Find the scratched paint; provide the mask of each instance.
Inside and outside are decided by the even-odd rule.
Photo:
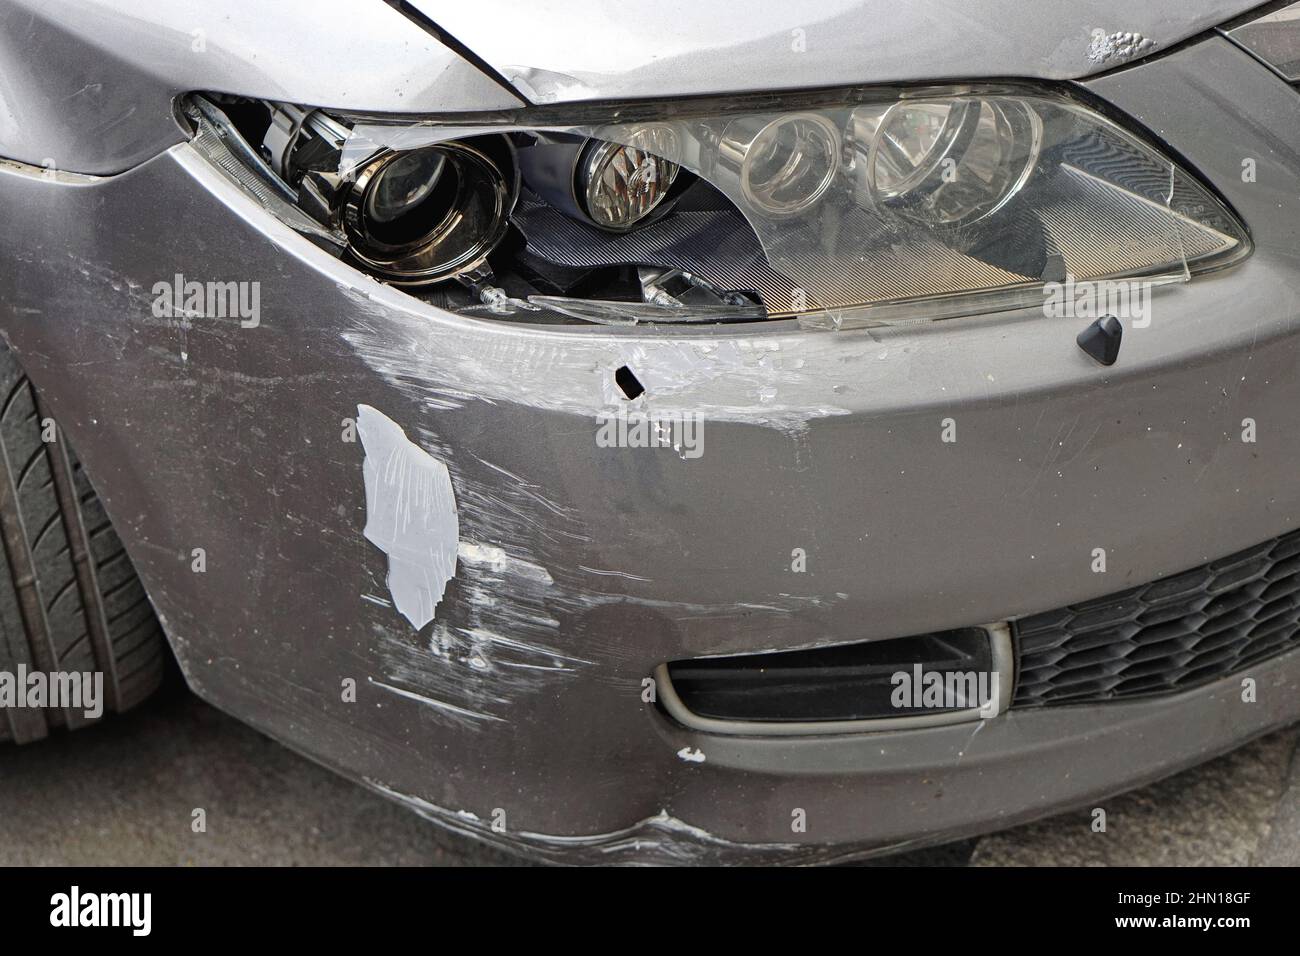
[[[420,399],[429,409],[458,409],[473,401],[509,402],[541,409],[593,417],[627,405],[614,379],[614,369],[629,365],[646,386],[645,409],[661,414],[688,413],[708,420],[765,426],[789,433],[801,433],[812,420],[847,415],[849,409],[814,398],[825,389],[825,381],[808,368],[803,354],[805,333],[729,341],[680,341],[664,338],[559,336],[543,331],[456,320],[395,289],[375,283],[339,289],[356,304],[358,316],[374,315],[375,322],[361,322],[343,337],[370,367],[396,387],[405,388],[411,381],[420,382]],[[842,350],[852,351],[853,342],[836,342]]]
[[[860,849],[796,843],[737,843],[681,820],[665,809],[621,829],[609,832],[575,835],[563,835],[521,831],[510,834],[498,834],[474,812],[462,810],[453,811],[417,796],[401,792],[378,780],[364,777],[363,782],[373,790],[408,807],[425,818],[462,835],[471,836],[500,847],[517,851],[521,843],[531,851],[531,855],[556,862],[588,862],[638,864],[662,863],[677,864],[701,864],[728,858],[736,850],[747,851],[749,861],[767,860],[791,863],[826,863],[859,855]]]
[[[426,449],[452,460],[436,436],[421,430],[413,442],[397,424],[373,408],[359,405],[358,429],[364,447],[367,502],[366,537],[389,555],[388,585],[394,606],[418,632],[433,620],[432,631],[411,635],[378,618],[372,625],[381,671],[367,679],[372,688],[424,707],[433,720],[476,729],[511,720],[513,704],[519,697],[573,676],[592,662],[552,646],[561,623],[554,615],[573,606],[573,598],[556,593],[551,573],[521,548],[521,530],[500,517],[519,516],[527,506],[542,507],[555,517],[565,512],[519,477],[507,474],[508,487],[490,492],[473,478],[458,474],[455,496],[448,465]],[[362,594],[360,599],[381,609],[390,605],[372,594]],[[476,529],[507,545],[477,540]],[[482,462],[495,475],[502,469]]]

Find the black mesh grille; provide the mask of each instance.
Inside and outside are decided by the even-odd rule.
[[[1025,707],[1131,698],[1183,690],[1213,680],[1300,645],[1300,532],[1294,532],[1210,564],[1103,598],[1022,619],[1012,624],[1019,656],[1019,677],[1012,706]]]

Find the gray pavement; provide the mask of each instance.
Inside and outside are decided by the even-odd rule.
[[[1300,865],[1295,827],[1300,826],[1300,793],[1290,775],[1298,736],[1293,729],[1266,736],[1218,759],[1142,789],[1099,802],[1106,813],[1106,832],[1093,832],[1091,807],[980,839],[970,862],[977,865],[1172,865]]]
[[[341,779],[197,700],[181,686],[172,686],[135,712],[85,731],[59,735],[33,746],[0,748],[0,865],[400,864],[487,865],[517,862],[512,857],[443,831],[402,808]],[[1199,768],[1101,804],[1107,810],[1107,833],[1093,833],[1086,809],[980,839],[889,858],[885,864],[948,865],[1103,864],[1300,864],[1300,761],[1293,760],[1300,731],[1288,730],[1262,739]],[[207,833],[193,833],[191,812],[198,806],[206,811]]]

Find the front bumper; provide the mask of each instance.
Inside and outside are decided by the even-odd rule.
[[[1298,527],[1300,222],[1288,212],[1300,170],[1296,91],[1219,38],[1089,83],[1094,92],[1147,123],[1223,193],[1251,227],[1257,251],[1241,266],[1155,295],[1151,327],[1126,333],[1120,364],[1101,370],[1073,344],[1083,324],[1027,312],[884,331],[816,333],[771,324],[760,331],[658,335],[607,329],[527,330],[452,316],[357,275],[272,220],[183,144],[123,175],[95,181],[0,167],[6,266],[0,281],[4,330],[87,464],[152,596],[190,684],[204,697],[295,748],[461,831],[564,860],[824,859],[952,837],[1030,818],[1153,779],[1300,717],[1300,653],[1252,667],[1259,702],[1243,703],[1237,678],[1162,700],[1009,713],[991,721],[906,732],[784,739],[714,737],[682,730],[641,700],[642,682],[663,660],[904,635],[1018,617],[1098,596],[1200,564]],[[361,446],[345,438],[359,403],[377,408],[449,469],[459,509],[461,558],[431,627],[417,634],[387,601],[385,556],[366,541]],[[614,370],[632,367],[660,409],[704,414],[704,455],[684,460],[670,450],[598,448],[595,417],[612,402]],[[260,322],[155,317],[152,286],[174,277],[260,282]],[[1107,573],[1091,573],[1093,549],[1107,549]],[[1243,418],[1256,421],[1258,441],[1240,442]],[[955,419],[958,441],[940,441],[943,419]],[[807,572],[790,571],[795,548],[807,553]],[[1241,181],[1242,158],[1255,159],[1256,180]],[[193,572],[193,549],[204,549],[206,571]]]

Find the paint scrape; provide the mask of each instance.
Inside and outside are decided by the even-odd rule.
[[[706,864],[731,859],[742,853],[749,862],[767,861],[793,863],[831,862],[862,853],[812,844],[778,843],[740,843],[727,840],[677,818],[665,809],[616,831],[578,835],[556,835],[523,830],[510,834],[499,834],[471,811],[446,809],[416,795],[401,792],[378,780],[366,777],[361,781],[377,792],[408,807],[425,818],[450,830],[517,852],[522,849],[535,857],[563,863]]]
[[[504,549],[495,546],[461,540],[457,551],[459,559],[462,563],[485,567],[497,573],[506,573],[518,575],[549,586],[554,582],[550,574],[545,568],[531,562],[508,555]]]
[[[1094,64],[1121,63],[1147,54],[1155,48],[1156,43],[1139,33],[1122,31],[1109,33],[1100,29],[1092,30],[1087,56]]]
[[[364,536],[389,556],[387,582],[395,607],[418,630],[431,621],[449,580],[455,575],[459,530],[455,497],[447,467],[408,439],[400,425],[368,405],[358,405],[357,428],[365,454],[363,467],[367,512]]]

